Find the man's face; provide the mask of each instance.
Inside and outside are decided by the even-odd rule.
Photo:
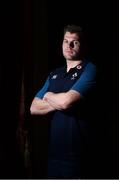
[[[64,36],[63,42],[62,46],[63,52],[64,57],[68,60],[78,60],[80,49],[80,44],[78,35],[75,33],[66,32]]]

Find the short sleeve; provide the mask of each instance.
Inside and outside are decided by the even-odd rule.
[[[96,71],[97,73],[96,66],[94,64],[90,63],[88,63],[85,68],[85,69],[80,77],[72,87],[70,90],[74,90],[78,92],[83,96],[85,96],[96,87]]]
[[[47,91],[49,86],[49,77],[48,77],[44,85],[40,91],[34,96],[40,98],[42,99],[44,95]]]

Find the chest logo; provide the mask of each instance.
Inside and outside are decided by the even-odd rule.
[[[72,74],[71,80],[73,80],[77,77],[77,73],[73,73],[75,74]]]
[[[56,79],[58,75],[56,74],[57,75],[53,75],[51,79]]]
[[[77,65],[77,69],[81,69],[83,67],[81,65]]]

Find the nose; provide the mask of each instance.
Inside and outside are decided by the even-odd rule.
[[[68,45],[69,48],[74,48],[74,43],[73,42],[69,42]]]

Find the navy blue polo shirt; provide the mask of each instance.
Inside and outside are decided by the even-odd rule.
[[[36,95],[36,97],[43,98],[44,94],[48,91],[56,93],[65,92],[69,90],[74,90],[78,92],[82,95],[82,99],[81,102],[77,102],[74,106],[68,109],[63,111],[57,110],[54,112],[50,114],[51,126],[50,130],[49,151],[49,157],[52,159],[62,161],[78,161],[80,158],[80,139],[81,129],[83,125],[81,124],[84,120],[84,122],[89,122],[85,120],[86,116],[84,115],[86,112],[81,113],[82,109],[82,105],[85,108],[83,105],[83,100],[84,102],[89,95],[90,97],[90,95],[96,84],[96,66],[92,63],[88,61],[84,60],[82,64],[70,69],[68,73],[66,71],[66,67],[62,67],[57,69],[50,73],[50,74],[45,83],[43,87]]]

